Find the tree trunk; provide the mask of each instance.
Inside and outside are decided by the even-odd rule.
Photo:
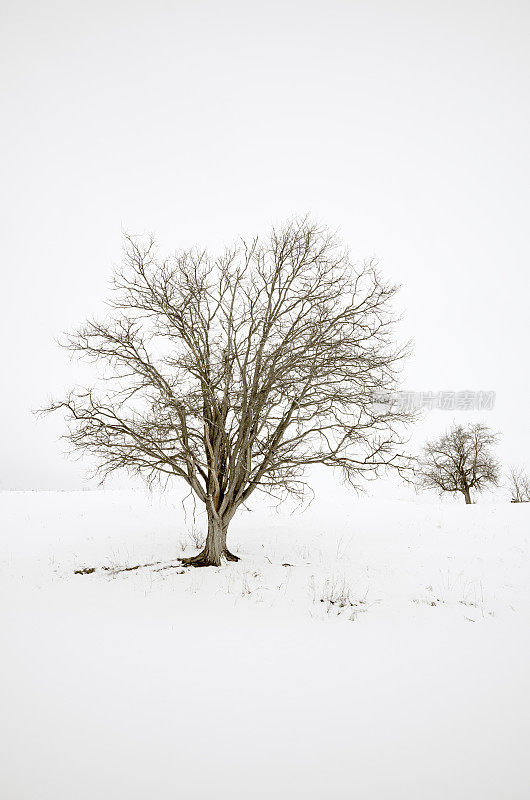
[[[230,552],[227,547],[227,533],[228,525],[216,513],[208,513],[208,530],[205,545],[202,551],[194,557],[181,559],[183,564],[197,567],[210,566],[220,566],[223,559],[231,561],[239,561],[238,557]]]
[[[469,488],[465,487],[463,494],[464,492],[464,495],[466,504],[472,504]]]

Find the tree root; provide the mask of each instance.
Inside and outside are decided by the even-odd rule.
[[[180,561],[183,566],[202,567],[215,566],[203,553],[199,553],[197,556],[181,558]]]
[[[221,557],[219,564],[213,563],[211,558],[203,551],[195,556],[182,558],[180,559],[180,563],[184,566],[198,567],[220,566],[224,557],[227,561],[236,562],[240,561],[239,557],[232,553],[226,548]]]
[[[92,574],[100,569],[112,575],[126,572],[130,572],[145,568],[156,567],[155,571],[161,571],[171,569],[178,569],[183,566],[201,567],[216,566],[220,566],[223,558],[230,562],[237,562],[241,559],[226,548],[218,565],[214,564],[204,551],[195,556],[175,559],[177,563],[158,561],[123,567],[110,567],[105,565],[101,567],[85,567],[74,571],[74,574],[79,574],[83,575]]]
[[[153,571],[159,571],[169,569],[177,569],[181,567],[180,559],[174,559],[179,563],[175,563],[160,561],[145,563],[124,567],[113,567],[105,565],[98,567],[87,567],[74,570],[74,574],[86,575],[95,573],[97,571],[101,570],[110,574],[113,575],[126,572],[130,572],[145,568],[154,567],[158,567]]]
[[[160,561],[156,561],[127,567],[113,567],[103,566],[102,569],[109,572],[116,573],[124,572],[133,571],[140,569],[158,565],[165,562]]]

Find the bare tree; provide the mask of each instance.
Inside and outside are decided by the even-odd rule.
[[[517,503],[530,502],[530,478],[524,468],[512,466],[509,471],[508,476],[508,487],[512,495],[511,503]]]
[[[375,403],[376,396],[393,390],[407,347],[393,344],[394,317],[390,305],[397,288],[384,282],[372,261],[355,269],[342,245],[325,229],[303,218],[272,230],[268,238],[242,241],[214,259],[205,251],[189,250],[160,260],[154,242],[126,236],[123,266],[114,273],[111,322],[89,321],[64,343],[69,349],[100,364],[103,389],[72,390],[63,401],[51,403],[47,410],[66,409],[69,426],[67,437],[76,449],[95,455],[102,480],[117,468],[140,474],[150,483],[175,477],[182,479],[207,510],[208,527],[205,547],[198,556],[184,561],[194,565],[219,565],[222,558],[237,560],[225,544],[229,522],[257,489],[283,500],[288,493],[301,494],[305,488],[304,468],[317,463],[339,468],[355,487],[363,475],[375,475],[384,467],[406,468],[406,459],[400,452],[402,424],[409,418],[405,412]]]
[[[488,427],[482,424],[474,424],[466,426],[456,425],[438,439],[426,443],[417,471],[418,484],[421,488],[437,490],[441,493],[446,492],[459,492],[463,494],[467,504],[471,504],[471,491],[481,492],[489,486],[497,486],[499,481],[499,466],[491,451],[498,438],[497,434],[492,433]]]

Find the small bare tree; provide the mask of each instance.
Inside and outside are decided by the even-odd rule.
[[[394,318],[390,305],[397,288],[385,282],[372,262],[355,269],[338,241],[324,229],[304,219],[273,230],[265,240],[242,241],[214,259],[204,251],[186,251],[160,260],[154,242],[126,236],[124,264],[113,276],[112,321],[89,321],[64,343],[71,350],[100,364],[103,389],[72,390],[67,397],[44,410],[66,409],[69,422],[68,439],[76,449],[95,455],[102,479],[118,468],[142,475],[149,483],[179,477],[206,508],[208,527],[204,550],[186,562],[197,566],[221,564],[221,559],[238,560],[227,548],[227,529],[236,512],[258,489],[280,499],[304,489],[303,471],[309,465],[322,464],[341,469],[348,480],[357,486],[361,476],[375,474],[383,467],[406,468],[405,458],[400,452],[402,423],[409,421],[406,413],[377,403],[377,397],[395,388],[400,364],[409,347],[393,345]]]
[[[511,503],[519,503],[530,502],[530,478],[524,468],[512,466],[509,471],[508,476],[508,487],[512,496]]]
[[[488,427],[482,424],[472,424],[467,426],[456,425],[438,439],[426,443],[422,456],[418,461],[417,475],[419,488],[436,489],[441,493],[448,492],[459,492],[463,494],[467,504],[471,504],[471,491],[481,492],[489,486],[498,486],[500,472],[499,466],[490,449],[496,443],[498,436],[490,431]]]

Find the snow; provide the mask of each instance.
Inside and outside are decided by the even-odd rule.
[[[341,492],[299,514],[261,509],[235,517],[228,541],[242,562],[204,570],[160,569],[183,552],[194,553],[180,501],[136,491],[88,491],[84,492],[0,492],[1,667],[2,746],[0,760],[0,796],[13,800],[176,798],[392,798],[509,800],[529,797],[530,672],[530,506],[501,503],[495,505],[362,499]],[[148,562],[164,562],[127,573],[112,570]],[[73,574],[82,567],[98,567],[92,575]]]

